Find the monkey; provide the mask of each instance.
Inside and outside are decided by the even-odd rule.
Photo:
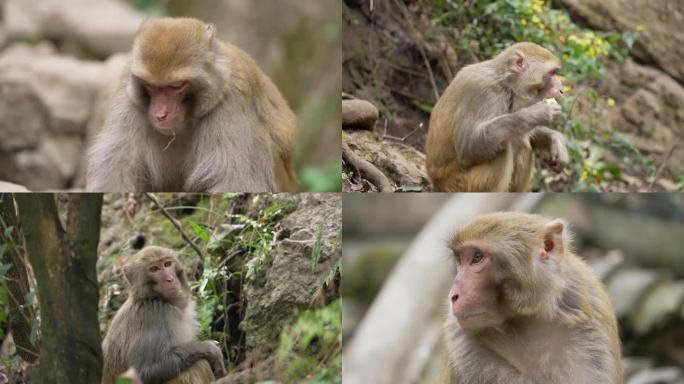
[[[131,59],[123,73],[101,133],[96,136],[89,151],[86,189],[90,191],[157,191],[218,192],[227,191],[270,192],[277,191],[296,192],[298,185],[293,163],[293,151],[296,120],[294,114],[277,88],[244,51],[217,38],[214,25],[190,18],[154,18],[143,22],[133,44]]]
[[[499,212],[479,216],[453,235],[447,243],[455,260],[457,272],[448,296],[449,310],[445,324],[448,365],[444,381],[453,383],[524,384],[558,383],[579,384],[599,383],[622,384],[621,351],[616,318],[606,289],[587,264],[571,251],[570,236],[565,221],[532,214],[512,212]]]
[[[157,246],[148,246],[139,251],[129,259],[123,267],[124,277],[129,286],[128,298],[114,316],[103,342],[103,366],[102,384],[114,384],[118,376],[132,367],[144,384],[160,383],[195,384],[209,383],[225,374],[222,352],[214,341],[195,341],[196,321],[195,303],[191,295],[185,273],[173,251]]]
[[[433,108],[430,119],[426,144],[426,167],[435,191],[466,192],[522,192],[528,190],[533,179],[536,151],[545,165],[560,173],[569,161],[564,134],[544,126],[550,124],[560,116],[561,109],[557,102],[547,103],[544,99],[560,100],[563,96],[562,84],[559,78],[560,62],[551,52],[536,44],[524,42],[512,45],[490,60],[466,66],[460,70]]]

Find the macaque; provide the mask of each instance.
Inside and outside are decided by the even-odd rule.
[[[435,191],[466,192],[520,192],[528,190],[533,179],[536,152],[545,164],[557,172],[562,172],[569,159],[563,134],[545,127],[559,117],[562,110],[557,103],[548,103],[544,99],[560,100],[563,96],[562,85],[559,78],[560,61],[549,51],[533,43],[517,43],[507,48],[491,60],[466,66],[460,70],[436,104],[431,115],[426,146],[426,166]]]
[[[133,45],[132,58],[124,73],[102,132],[96,138],[89,152],[87,187],[88,191],[179,191],[196,192],[247,191],[252,192],[297,191],[297,180],[293,165],[293,150],[296,120],[293,113],[274,84],[245,52],[216,38],[214,26],[192,18],[155,18],[143,23]]]
[[[124,276],[129,285],[129,296],[113,318],[103,343],[103,357],[104,363],[102,384],[113,384],[120,375],[132,367],[144,384],[158,383],[199,384],[209,383],[225,374],[222,352],[214,341],[195,341],[196,323],[195,303],[192,298],[185,274],[177,258],[171,250],[150,245],[137,253],[123,267]]]
[[[585,262],[571,252],[570,236],[564,221],[523,213],[494,213],[477,217],[448,241],[456,263],[457,272],[449,296],[450,309],[445,325],[450,377],[445,381],[453,383],[522,384],[560,383],[567,384],[622,384],[621,353],[616,318],[605,288]]]

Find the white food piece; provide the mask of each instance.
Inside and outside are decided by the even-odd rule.
[[[558,104],[556,100],[553,98],[547,98],[543,100],[548,104]]]

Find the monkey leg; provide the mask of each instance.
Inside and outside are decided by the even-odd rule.
[[[214,381],[215,378],[210,365],[206,360],[199,360],[189,368],[181,373],[179,376],[167,382],[167,384],[208,384]]]
[[[445,167],[439,174],[440,178],[434,177],[433,182],[436,191],[455,192],[504,192],[509,191],[511,181],[514,169],[514,163],[512,151],[508,148],[499,155],[490,161],[485,163],[481,163],[464,170],[456,166]]]

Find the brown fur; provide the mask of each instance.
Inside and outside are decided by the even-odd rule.
[[[183,384],[206,384],[215,380],[214,372],[225,373],[220,349],[211,341],[195,342],[196,322],[195,304],[192,298],[185,274],[173,252],[165,248],[151,246],[143,249],[129,259],[123,269],[124,275],[130,286],[128,298],[113,318],[103,342],[103,364],[102,384],[113,384],[119,376],[131,367],[135,368],[138,374],[143,380],[154,381],[164,380],[168,383]],[[169,260],[173,261],[178,282],[179,290],[164,291],[152,284],[148,272],[148,266],[152,263],[164,262]],[[161,292],[167,292],[167,297],[162,297]],[[213,368],[209,361],[213,361]]]
[[[530,139],[536,126],[550,122],[548,107],[534,104],[542,100],[548,87],[549,80],[545,77],[549,70],[560,66],[560,62],[547,50],[533,43],[518,43],[508,48],[493,59],[462,68],[440,98],[432,111],[426,144],[427,170],[436,191],[504,191],[519,192],[528,190],[533,178],[535,157]],[[528,69],[522,73],[513,72],[514,59],[519,53],[524,56]],[[560,135],[556,132],[543,131],[539,135]],[[556,138],[554,145],[564,143],[560,138]],[[564,151],[564,148],[553,147],[552,151]]]
[[[299,188],[293,162],[295,127],[295,116],[274,84],[245,52],[216,38],[213,26],[191,18],[159,18],[144,22],[134,44],[131,63],[127,68],[102,133],[96,138],[89,155],[87,190],[94,191],[183,191],[201,192],[240,191],[263,192],[280,191],[295,192]],[[164,86],[182,81],[191,82],[187,114],[173,141],[153,129],[147,115],[149,99],[140,85],[142,80],[149,84]]]
[[[466,283],[458,280],[486,277],[499,294],[490,303],[496,303],[496,308],[485,306],[475,307],[477,312],[488,308],[484,320],[493,322],[478,329],[463,329],[453,312],[448,313],[445,325],[449,355],[448,371],[443,376],[443,382],[462,384],[472,383],[507,384],[567,383],[572,384],[606,383],[622,384],[621,352],[616,318],[604,286],[587,265],[570,251],[570,236],[564,222],[535,215],[519,213],[495,213],[478,217],[452,237],[450,245],[456,254],[471,246],[480,249],[492,259],[472,277],[461,271],[454,282],[460,294],[456,300],[479,300],[486,303],[487,289],[475,289],[480,298],[466,297]]]

